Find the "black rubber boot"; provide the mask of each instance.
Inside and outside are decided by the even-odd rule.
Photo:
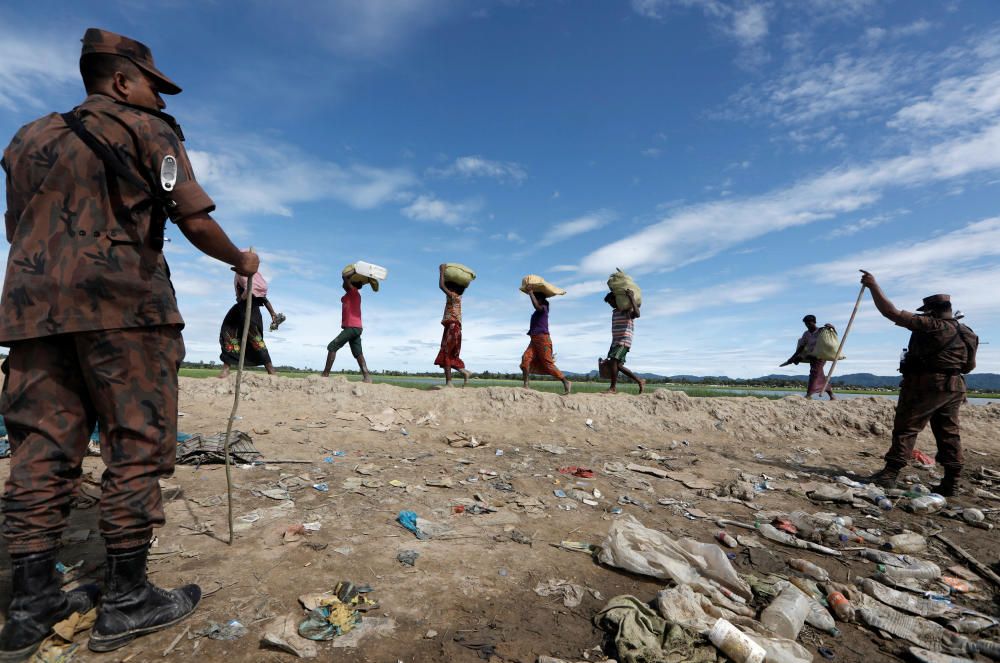
[[[124,646],[139,636],[161,630],[182,621],[193,612],[201,597],[201,588],[193,584],[169,591],[157,587],[147,580],[148,544],[137,548],[107,553],[106,593],[99,609],[96,623],[91,633],[89,648],[96,652],[108,652]]]
[[[961,474],[961,468],[952,468],[946,467],[944,477],[940,483],[931,487],[931,491],[945,497],[953,497],[959,493],[959,482]]]
[[[887,465],[879,471],[867,478],[866,482],[873,484],[887,490],[893,489],[897,487],[898,476],[900,472],[901,468],[895,466]]]
[[[6,622],[0,632],[0,662],[27,661],[41,643],[51,632],[54,625],[70,616],[74,612],[86,613],[96,605],[100,590],[94,585],[87,585],[70,592],[62,592],[61,579],[56,572],[56,549],[44,552],[12,556],[12,597]]]

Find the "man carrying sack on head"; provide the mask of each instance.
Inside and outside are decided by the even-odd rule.
[[[931,490],[947,498],[956,494],[963,463],[960,435],[959,410],[966,398],[965,374],[974,370],[979,340],[977,336],[953,314],[950,296],[943,293],[923,298],[923,305],[917,309],[922,315],[896,309],[882,291],[873,275],[863,270],[861,283],[870,290],[876,307],[883,316],[912,332],[908,346],[899,368],[903,376],[894,421],[891,446],[885,457],[885,467],[868,480],[884,488],[894,488],[900,471],[906,466],[912,455],[918,434],[930,423],[937,445],[936,461],[944,468],[945,475],[941,483]]]
[[[197,248],[248,276],[258,269],[257,255],[240,252],[209,214],[216,206],[195,180],[176,122],[163,112],[162,94],[178,94],[181,89],[155,67],[150,49],[136,41],[104,30],[90,29],[84,33],[80,69],[88,97],[70,113],[47,115],[21,128],[5,151],[2,163],[6,176],[6,237],[11,244],[0,306],[0,344],[10,348],[0,406],[12,448],[11,470],[3,496],[3,536],[12,560],[12,595],[7,620],[0,635],[0,661],[27,660],[54,625],[75,611],[85,612],[95,605],[98,591],[92,586],[64,594],[54,565],[91,432],[99,422],[104,465],[99,527],[107,549],[106,585],[89,645],[93,651],[111,651],[140,636],[179,622],[193,611],[202,594],[196,584],[167,592],[147,582],[146,562],[153,529],[165,524],[159,479],[172,473],[175,455],[179,365],[184,355],[181,318],[162,250],[166,220],[173,221]]]

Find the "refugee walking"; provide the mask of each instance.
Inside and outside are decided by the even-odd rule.
[[[571,392],[572,384],[557,367],[554,361],[553,346],[549,331],[549,312],[550,304],[546,295],[530,288],[526,291],[534,309],[530,319],[528,334],[530,338],[529,344],[522,356],[520,367],[523,375],[523,384],[524,388],[529,388],[529,374],[549,375],[562,382],[565,396]]]
[[[11,244],[0,306],[0,343],[10,348],[0,406],[12,448],[11,467],[3,497],[3,537],[11,556],[12,592],[7,620],[0,634],[0,661],[27,660],[56,623],[73,613],[98,608],[88,647],[99,652],[121,648],[136,637],[178,623],[196,608],[202,593],[196,584],[165,592],[151,584],[145,575],[152,532],[165,521],[159,479],[173,472],[177,429],[178,367],[184,355],[180,315],[162,251],[166,220],[171,220],[198,249],[246,276],[257,272],[258,256],[238,249],[210,215],[216,205],[194,178],[179,126],[164,110],[163,94],[177,94],[182,90],[156,68],[149,47],[126,37],[92,27],[84,33],[80,67],[87,98],[68,114],[52,113],[21,127],[5,151],[2,164],[7,176],[6,237]],[[100,448],[104,464],[99,526],[107,550],[104,596],[92,585],[64,593],[55,560],[95,421],[101,429]]]
[[[363,353],[361,338],[363,331],[361,309],[361,295],[360,290],[365,282],[357,283],[353,281],[357,271],[352,265],[342,272],[342,283],[345,294],[341,299],[342,307],[342,316],[341,333],[327,346],[328,352],[322,376],[328,378],[336,357],[337,351],[345,345],[349,345],[352,354],[357,361],[364,383],[372,382]],[[377,282],[365,281],[370,283],[374,290],[377,286]]]
[[[944,468],[944,476],[940,484],[932,487],[932,491],[946,497],[954,496],[958,490],[963,464],[959,417],[960,407],[966,400],[966,385],[964,375],[975,369],[979,339],[971,329],[960,322],[962,316],[954,314],[949,294],[938,294],[925,297],[917,311],[924,315],[897,309],[884,293],[872,273],[862,270],[861,284],[868,288],[878,311],[892,322],[911,331],[910,339],[899,369],[902,376],[892,433],[892,443],[885,457],[885,467],[868,480],[884,488],[894,488],[900,472],[911,459],[918,434],[930,423],[937,445],[936,461]]]
[[[268,374],[276,375],[263,335],[263,321],[260,308],[265,306],[271,317],[270,331],[275,331],[286,318],[283,313],[276,313],[268,296],[268,283],[261,273],[254,275],[251,290],[251,317],[244,362],[245,366],[264,366]],[[221,326],[219,340],[221,351],[220,358],[223,364],[223,369],[218,377],[225,378],[229,376],[232,367],[238,365],[240,356],[242,332],[246,315],[247,277],[237,273],[234,278],[236,302],[228,311]]]
[[[634,320],[640,317],[640,305],[636,302],[634,292],[629,288],[625,291],[629,304],[625,310],[618,308],[617,299],[614,293],[610,292],[603,298],[612,308],[611,326],[612,342],[607,357],[610,386],[607,393],[617,393],[618,372],[621,372],[638,384],[640,394],[644,392],[645,381],[624,366],[627,355],[631,348],[634,334]]]
[[[434,363],[443,369],[446,381],[445,386],[452,387],[452,369],[458,369],[463,375],[463,387],[467,385],[470,374],[460,356],[462,341],[462,296],[465,291],[465,286],[446,280],[446,274],[447,264],[440,264],[439,269],[439,287],[445,295],[446,301],[442,321],[443,331],[440,349]]]
[[[792,356],[781,365],[798,364],[803,361],[809,362],[810,369],[807,386],[806,398],[811,399],[814,394],[827,393],[830,400],[836,400],[832,387],[828,382],[825,375],[826,360],[816,356],[816,346],[820,336],[824,329],[835,330],[834,326],[828,322],[819,328],[815,315],[807,314],[802,320],[806,327],[806,331],[802,335],[798,341],[796,349]]]

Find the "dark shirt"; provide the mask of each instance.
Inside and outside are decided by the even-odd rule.
[[[549,324],[548,320],[549,310],[549,301],[539,302],[541,309],[536,309],[532,314],[530,320],[528,335],[531,336],[543,334],[549,334]]]
[[[943,319],[928,315],[920,315],[902,310],[897,324],[912,331],[909,342],[904,367],[904,379],[909,386],[917,385],[940,391],[966,391],[965,381],[961,374],[975,368],[975,356],[979,341],[973,331],[955,319]],[[960,327],[963,334],[957,336]]]
[[[182,323],[163,255],[149,240],[154,215],[149,194],[105,171],[104,163],[70,130],[59,114],[49,114],[21,128],[3,154],[7,201],[5,216],[6,238],[11,243],[0,305],[0,344],[58,334]],[[193,214],[212,211],[215,205],[196,182],[180,137],[168,123],[156,114],[121,104],[104,95],[90,95],[75,111],[88,131],[119,155],[120,159],[155,190],[159,187],[161,166],[166,155],[177,161],[177,183],[169,195],[177,203],[168,213],[175,222]]]

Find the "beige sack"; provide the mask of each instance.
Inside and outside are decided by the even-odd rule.
[[[444,278],[446,282],[451,282],[463,287],[468,287],[472,281],[477,277],[473,270],[462,264],[456,263],[447,263],[445,267]]]
[[[529,274],[522,279],[520,290],[525,293],[532,291],[546,295],[548,297],[567,294],[565,290],[547,282],[545,279],[537,275]]]
[[[350,279],[353,284],[360,289],[366,284],[369,284],[374,292],[378,292],[380,284],[377,279],[372,278],[355,273]],[[346,273],[355,267],[355,263],[351,263],[342,270],[342,275],[346,275]]]

